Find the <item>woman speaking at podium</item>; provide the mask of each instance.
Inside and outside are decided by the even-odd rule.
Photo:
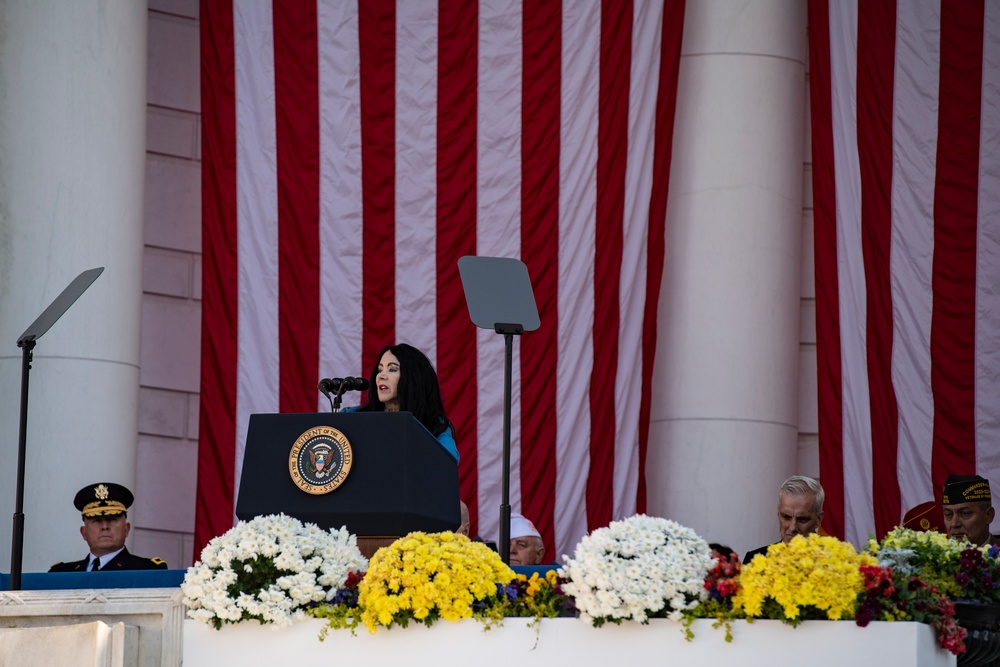
[[[452,422],[446,416],[436,373],[428,358],[419,349],[404,343],[386,346],[381,352],[377,363],[371,372],[367,404],[356,411],[406,411],[412,413],[417,420],[434,435],[457,462],[459,458]]]

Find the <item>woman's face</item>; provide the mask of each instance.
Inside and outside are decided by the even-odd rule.
[[[398,394],[398,384],[400,376],[400,365],[398,359],[391,351],[387,350],[379,361],[376,379],[378,398],[385,406],[385,411],[400,411],[400,402]]]

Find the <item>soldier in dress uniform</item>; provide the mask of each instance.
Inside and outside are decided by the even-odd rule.
[[[133,494],[124,486],[108,482],[104,482],[86,486],[77,493],[73,504],[81,511],[83,523],[80,531],[90,550],[86,557],[78,561],[57,563],[50,568],[49,572],[102,571],[167,569],[166,562],[158,558],[145,558],[130,554],[124,544],[131,527],[127,520],[127,510],[135,500]]]

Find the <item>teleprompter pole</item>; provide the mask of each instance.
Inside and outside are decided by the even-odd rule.
[[[22,368],[15,511],[13,518],[11,566],[11,590],[20,590],[22,570],[24,527],[24,487],[26,460],[26,441],[29,376],[33,355],[33,351],[37,341],[89,287],[104,270],[103,266],[81,272],[36,319],[18,339],[17,344],[22,350]]]

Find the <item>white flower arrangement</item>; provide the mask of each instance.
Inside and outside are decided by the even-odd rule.
[[[349,572],[367,569],[367,561],[356,546],[356,538],[344,528],[327,531],[282,514],[258,517],[248,522],[240,522],[224,534],[211,540],[202,551],[201,560],[187,570],[182,587],[188,616],[219,629],[224,624],[253,619],[282,626],[305,616],[304,609],[312,604],[330,600],[342,587]]]
[[[597,627],[607,622],[619,623],[629,619],[647,623],[650,616],[682,621],[684,610],[692,609],[708,595],[703,583],[714,563],[708,543],[691,529],[670,520],[642,515],[637,515],[594,531],[583,538],[577,547],[573,558],[564,557],[567,563],[558,573],[569,581],[563,587],[563,593],[573,596],[581,618]]]

